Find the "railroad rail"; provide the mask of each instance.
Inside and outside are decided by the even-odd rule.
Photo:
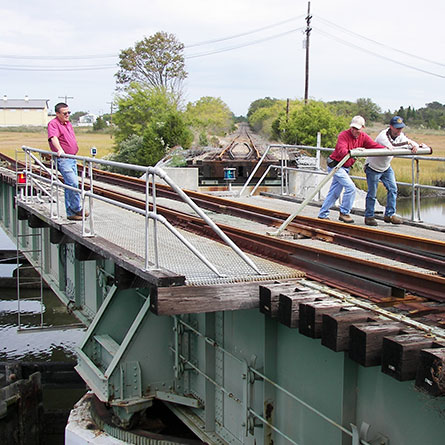
[[[444,242],[415,237],[363,227],[346,225],[332,221],[324,221],[299,215],[287,228],[288,233],[302,237],[317,239],[326,242],[323,247],[318,247],[303,245],[294,240],[280,239],[225,225],[219,224],[220,228],[245,251],[288,265],[292,265],[306,272],[308,277],[346,291],[381,305],[395,305],[402,304],[406,307],[410,307],[413,314],[436,314],[436,323],[445,324],[445,318],[440,315],[443,309],[441,304],[445,302],[445,280],[444,276],[445,250]],[[258,222],[270,226],[279,227],[289,214],[259,207],[214,196],[188,191],[188,195],[200,207],[216,213],[224,213]],[[210,238],[214,237],[210,230],[194,216],[163,206],[157,205],[157,211],[168,219],[171,223],[187,230]],[[145,193],[146,187],[145,181],[135,178],[94,169],[93,178],[125,189]],[[377,259],[373,261],[362,259],[343,253],[333,252],[329,246],[329,242],[423,268],[422,272],[383,263]],[[99,186],[95,183],[94,189],[96,193],[138,208],[145,207],[145,201],[125,193],[118,193]],[[157,183],[156,188],[157,195],[170,199],[178,199],[169,187]],[[431,304],[428,300],[438,303],[438,305]]]
[[[229,143],[218,155],[217,158],[221,160],[228,156],[232,160],[241,157],[235,153],[238,145],[244,146],[248,149],[248,154],[242,153],[242,158],[244,159],[251,160],[249,159],[259,160],[261,156],[256,144],[253,139],[252,135],[247,130],[246,126],[240,126],[240,129],[238,133]]]

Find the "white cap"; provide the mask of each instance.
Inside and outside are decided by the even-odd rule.
[[[362,129],[365,125],[365,121],[363,117],[358,115],[353,117],[350,124],[350,127],[353,127],[357,129]]]

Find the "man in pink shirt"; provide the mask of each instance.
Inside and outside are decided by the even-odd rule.
[[[48,140],[51,150],[57,154],[56,165],[63,177],[65,185],[78,189],[78,177],[77,164],[75,159],[63,157],[64,154],[76,155],[78,151],[78,146],[72,125],[69,120],[70,112],[67,103],[58,103],[55,107],[56,117],[49,122],[48,127]],[[82,220],[82,211],[80,193],[70,189],[65,189],[65,203],[67,218],[71,220]]]
[[[332,181],[329,191],[319,213],[318,218],[323,219],[328,219],[329,215],[329,211],[339,197],[344,188],[344,191],[340,206],[340,211],[339,220],[349,224],[355,222],[350,215],[351,210],[354,202],[356,191],[355,185],[349,175],[350,168],[355,162],[355,158],[350,158],[345,163],[334,175]],[[386,148],[375,142],[372,138],[362,131],[365,125],[365,119],[361,116],[354,116],[350,124],[350,128],[340,133],[337,142],[334,152],[328,158],[328,173],[347,155],[350,150],[361,147],[366,148]]]

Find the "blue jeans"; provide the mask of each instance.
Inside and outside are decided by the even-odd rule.
[[[75,159],[59,158],[56,159],[57,167],[63,177],[65,184],[73,187],[78,188],[78,179],[77,164]],[[80,193],[65,188],[65,202],[66,212],[67,216],[71,216],[81,211],[81,204]]]
[[[329,191],[321,208],[318,217],[321,218],[328,218],[330,208],[335,204],[344,188],[344,191],[340,207],[340,212],[346,215],[350,213],[355,199],[356,189],[355,185],[349,175],[349,168],[342,167],[334,174]],[[328,167],[328,173],[333,169]]]
[[[378,184],[381,180],[387,191],[387,199],[385,211],[385,216],[390,217],[396,213],[397,186],[393,169],[390,167],[383,172],[378,172],[366,165],[365,171],[367,180],[368,188],[366,199],[365,217],[373,217],[374,213]]]

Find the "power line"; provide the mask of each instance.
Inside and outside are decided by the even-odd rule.
[[[30,71],[78,71],[101,70],[116,68],[115,64],[111,65],[74,67],[59,67],[61,66],[53,67],[38,67],[19,65],[0,65],[0,70]],[[185,59],[189,59],[201,57],[234,50],[245,47],[265,42],[271,40],[276,39],[295,32],[303,30],[303,26],[298,28],[295,28],[273,35],[260,39],[225,48],[213,50],[209,50],[205,52],[188,55],[185,56]]]
[[[366,40],[380,46],[385,48],[390,49],[399,53],[424,61],[440,66],[445,66],[445,64],[418,56],[396,48],[390,46],[374,40],[362,35],[347,29],[319,16],[317,18],[329,25],[333,27],[337,28],[343,31]]]
[[[47,56],[25,55],[21,56],[17,55],[10,55],[0,54],[0,59],[31,60],[83,60],[94,59],[117,58],[119,54],[103,54],[89,55],[67,56],[66,55],[60,56],[56,55],[52,56]],[[206,45],[212,43],[216,43],[237,38],[242,37],[298,20],[305,15],[301,15],[278,22],[242,33],[237,34],[216,39],[199,42],[193,44],[185,45],[185,49]],[[233,50],[279,37],[295,30],[291,30],[277,35],[251,42],[215,51],[211,50],[207,53],[192,55],[187,58],[191,58],[214,54],[220,52]],[[116,65],[101,66],[77,67],[73,68],[49,67],[43,69],[32,67],[23,67],[24,71],[40,70],[57,71],[62,71],[71,70],[75,71],[97,69],[108,69]],[[20,66],[8,65],[0,65],[0,69],[8,69],[13,70],[22,69]]]
[[[445,75],[438,74],[433,72],[422,69],[393,59],[382,55],[367,49],[361,47],[357,45],[342,39],[329,33],[318,28],[314,28],[320,33],[331,38],[332,39],[336,40],[345,45],[373,55],[380,58],[402,66],[421,72],[441,78],[445,78]]]
[[[243,33],[237,34],[231,36],[219,38],[217,39],[204,41],[188,45],[185,45],[185,48],[190,48],[198,46],[207,45],[205,44],[215,43],[236,38],[241,37],[262,31],[268,29],[287,23],[298,20],[305,15],[301,15],[296,17],[295,17],[279,22],[266,26],[249,31]]]
[[[39,56],[31,55],[33,56],[27,55],[22,56],[14,55],[0,55],[0,59],[6,59],[29,60],[74,60],[91,59],[112,58],[116,58],[117,56],[116,54],[94,55],[90,55],[68,56]]]
[[[95,70],[116,69],[116,64],[112,65],[96,66],[74,67],[33,67],[29,66],[7,65],[0,65],[0,70],[13,71],[45,71],[49,72],[68,71],[88,71]]]
[[[278,38],[304,29],[303,27],[299,27],[277,34],[264,38],[234,46],[220,49],[216,50],[210,50],[206,52],[189,55],[185,55],[185,59],[190,59],[219,53],[233,50],[253,45],[260,43]]]

